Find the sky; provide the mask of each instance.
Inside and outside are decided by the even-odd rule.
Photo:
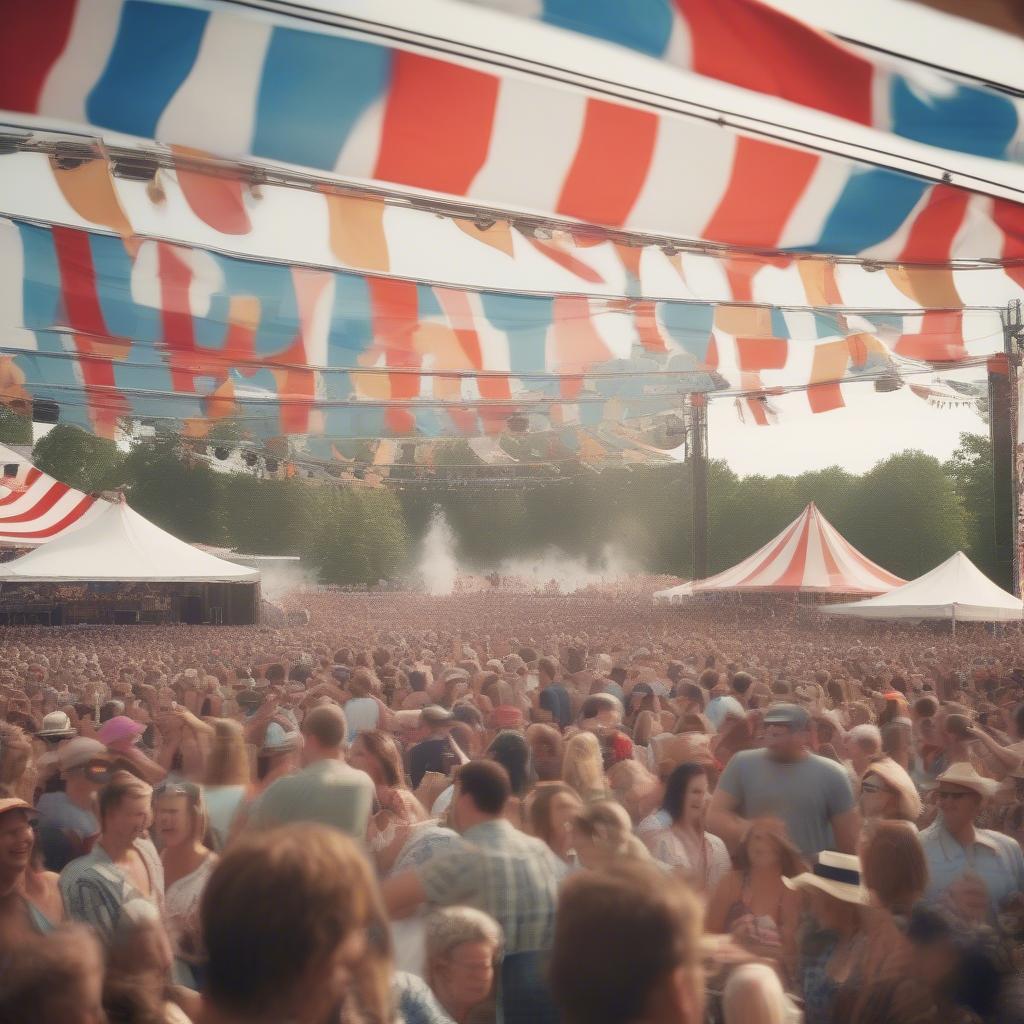
[[[989,429],[972,406],[937,409],[907,390],[886,394],[864,393],[854,406],[821,414],[800,416],[765,427],[742,424],[731,400],[711,402],[708,427],[709,456],[725,460],[739,476],[793,474],[838,465],[854,473],[863,472],[895,452],[915,448],[945,461],[957,446],[961,432],[986,433]]]

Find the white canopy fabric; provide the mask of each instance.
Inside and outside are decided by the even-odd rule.
[[[821,607],[821,611],[831,614],[878,619],[940,619],[954,621],[1015,621],[1024,617],[1024,602],[1000,588],[979,570],[961,550],[954,555],[926,574],[886,594],[862,601]]]
[[[0,565],[0,582],[56,582],[87,581],[184,583],[259,582],[260,571],[217,558],[182,541],[148,521],[123,502],[107,505],[92,521],[71,533],[56,538],[15,561]]]

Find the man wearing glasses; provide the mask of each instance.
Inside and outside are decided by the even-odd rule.
[[[961,762],[952,765],[937,778],[938,819],[920,835],[929,870],[930,880],[927,897],[948,901],[964,916],[979,921],[992,919],[1007,899],[1024,888],[1024,855],[1016,840],[1001,833],[976,827],[975,822],[985,799],[994,795],[999,783],[981,776],[969,763]]]

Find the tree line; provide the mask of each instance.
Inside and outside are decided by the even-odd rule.
[[[483,569],[552,549],[597,564],[608,552],[640,571],[692,575],[692,491],[689,465],[568,469],[559,478],[504,488],[440,482],[402,489],[344,486],[329,481],[264,479],[253,473],[216,471],[169,435],[137,440],[126,450],[61,423],[36,442],[32,455],[39,468],[85,492],[122,488],[135,510],[181,538],[254,554],[297,555],[327,583],[369,583],[410,573],[433,509],[441,508],[454,531],[461,563]],[[737,476],[724,461],[712,460],[709,469],[709,562],[712,573],[726,568],[763,545],[813,500],[837,529],[870,558],[906,579],[916,577],[961,548],[1000,585],[1009,585],[1010,567],[996,563],[993,539],[992,453],[988,437],[963,433],[958,449],[946,463],[915,450],[897,453],[860,475],[835,467],[794,476]],[[19,423],[0,416],[0,440],[15,441]]]

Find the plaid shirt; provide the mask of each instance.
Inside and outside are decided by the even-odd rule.
[[[424,864],[418,871],[429,902],[440,905],[466,904],[487,912],[499,922],[504,932],[505,954],[549,950],[552,946],[558,886],[567,869],[541,840],[524,835],[502,818],[479,824],[467,830],[462,837],[470,846],[469,850],[444,855]]]

